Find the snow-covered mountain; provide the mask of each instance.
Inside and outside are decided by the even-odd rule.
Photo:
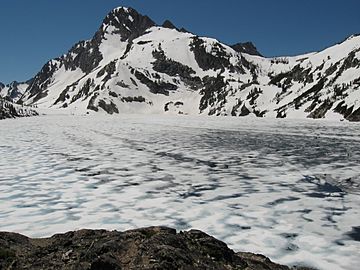
[[[16,103],[20,99],[31,83],[31,79],[30,81],[24,82],[20,82],[14,81],[7,85],[4,85],[4,84],[0,82],[0,97],[6,97],[8,100]]]
[[[102,24],[91,40],[81,41],[71,48],[68,53],[45,64],[42,69],[32,80],[19,101],[25,104],[35,104],[40,107],[68,110],[72,113],[88,113],[105,111],[110,114],[117,113],[162,113],[224,115],[240,116],[253,115],[260,117],[298,117],[325,118],[336,117],[356,121],[360,121],[360,36],[353,36],[339,44],[322,51],[294,57],[265,58],[261,56],[252,43],[242,43],[229,46],[212,38],[200,37],[185,30],[177,28],[169,21],[158,27],[149,17],[141,15],[133,9],[120,7],[113,10],[107,15]]]

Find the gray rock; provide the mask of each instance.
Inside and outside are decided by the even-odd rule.
[[[107,26],[113,26],[116,30],[112,33],[120,34],[122,41],[130,40],[130,41],[137,37],[141,35],[149,28],[156,25],[149,17],[140,14],[134,9],[130,8],[124,9],[126,8],[119,8],[110,12],[105,18],[102,25],[98,31],[94,38],[100,35],[102,38]]]
[[[252,55],[262,56],[262,54],[260,53],[252,42],[246,42],[244,43],[237,43],[233,45],[229,46],[232,48],[236,51],[242,53],[246,53]]]
[[[49,238],[39,239],[33,239],[14,233],[0,232],[0,269],[47,269],[51,270],[58,269],[97,270],[106,269],[110,270],[125,269],[214,269],[275,270],[289,270],[289,267],[273,263],[267,258],[261,255],[241,252],[237,253],[228,248],[226,244],[198,230],[193,230],[177,233],[175,229],[164,227],[150,227],[122,232],[99,230],[83,230],[55,235]]]
[[[167,20],[166,19],[162,25],[162,27],[172,29],[177,29],[177,28],[171,21]]]
[[[39,114],[34,109],[27,106],[16,105],[8,100],[4,99],[0,97],[0,120],[11,118],[25,117],[32,116],[36,116]]]

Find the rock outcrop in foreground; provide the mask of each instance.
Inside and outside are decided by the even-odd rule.
[[[100,269],[112,270],[119,269],[241,269],[265,269],[269,270],[282,269],[286,270],[290,268],[272,262],[266,257],[249,253],[236,253],[228,248],[226,244],[198,230],[193,230],[177,233],[175,229],[163,227],[152,227],[123,232],[99,230],[83,230],[54,235],[50,238],[38,239],[33,239],[14,233],[0,232],[0,269],[87,269],[91,270]]]

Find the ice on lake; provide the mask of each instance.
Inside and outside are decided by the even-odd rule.
[[[360,262],[360,125],[355,123],[303,120],[276,120],[249,118],[224,118],[177,116],[146,116],[124,115],[115,117],[105,116],[48,116],[0,121],[0,230],[17,232],[34,237],[49,236],[56,233],[83,228],[99,228],[123,230],[145,226],[164,225],[183,230],[194,228],[200,229],[224,241],[235,250],[261,253],[280,263],[308,265],[322,269],[356,269]]]

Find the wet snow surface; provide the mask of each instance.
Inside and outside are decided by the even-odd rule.
[[[232,249],[263,253],[278,262],[289,264],[299,263],[325,269],[356,269],[359,263],[360,238],[360,125],[342,122],[237,118],[142,116],[111,116],[50,116],[0,121],[0,230],[14,231],[36,237],[82,228],[102,228],[123,230],[131,228],[153,225],[166,225],[181,229],[199,228],[226,242]]]

